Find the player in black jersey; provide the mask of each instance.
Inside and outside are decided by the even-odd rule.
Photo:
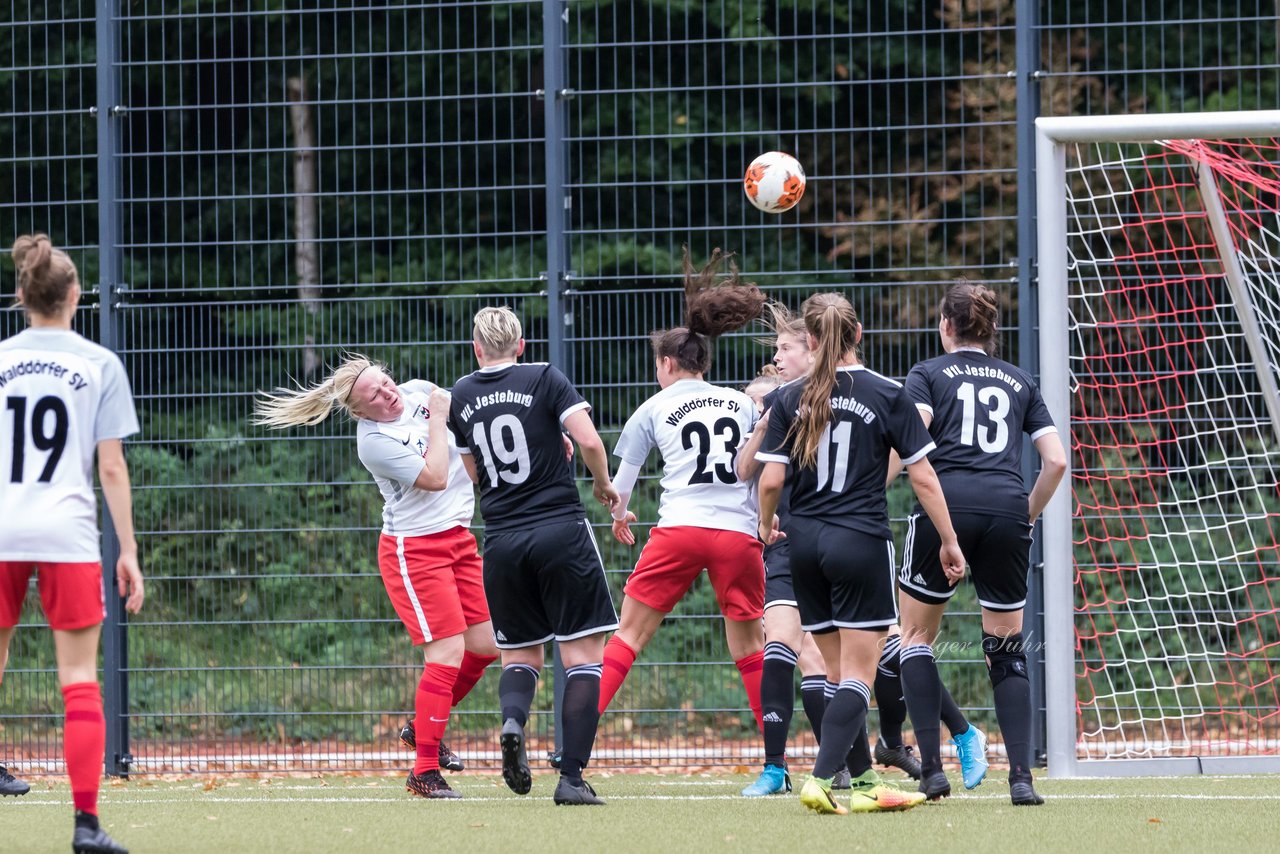
[[[891,453],[896,451],[907,467],[914,490],[942,533],[939,560],[958,579],[965,561],[951,527],[945,500],[927,456],[934,446],[901,385],[864,368],[856,356],[862,328],[851,305],[841,295],[828,293],[811,296],[801,308],[815,362],[808,378],[781,388],[771,409],[765,448],[756,455],[765,465],[760,477],[761,538],[775,540],[772,521],[784,484],[789,493],[792,578],[803,629],[813,633],[830,671],[834,668],[841,682],[821,721],[823,736],[813,774],[801,791],[802,804],[824,814],[911,808],[924,800],[923,794],[900,792],[882,783],[872,769],[865,739],[856,738],[865,725],[872,683],[888,628],[897,622],[894,583],[895,572],[885,493]],[[849,810],[838,804],[831,793],[831,779],[848,757],[854,779]],[[862,751],[850,752],[856,740],[862,742]]]
[[[610,481],[606,450],[591,421],[588,404],[559,370],[546,363],[516,364],[525,347],[519,320],[508,308],[484,308],[475,317],[472,344],[481,369],[459,380],[453,388],[449,422],[469,473],[480,486],[480,504],[485,523],[483,557],[484,587],[504,667],[498,685],[504,720],[501,738],[504,779],[512,790],[523,795],[532,788],[523,734],[544,658],[544,643],[556,639],[567,672],[562,708],[564,745],[560,779],[554,797],[556,804],[603,804],[582,777],[596,735],[604,634],[618,627],[600,555],[566,458],[562,429],[576,442],[593,477],[595,498],[612,510],[619,498]]]
[[[791,577],[789,540],[783,538],[765,549],[766,577],[765,632],[767,640],[761,690],[766,750],[764,767],[758,779],[744,789],[743,796],[754,797],[782,792],[787,786],[785,755],[794,705],[794,672],[798,665],[802,672],[801,689],[802,703],[817,740],[821,741],[821,721],[828,699],[837,691],[838,673],[828,679],[823,660],[810,635],[802,631]],[[804,320],[778,303],[769,303],[765,322],[774,337],[765,340],[776,348],[773,364],[745,390],[754,397],[752,388],[760,388],[762,419],[738,459],[739,476],[744,480],[754,477],[762,465],[754,458],[767,429],[768,410],[776,396],[776,387],[807,375],[812,365]],[[898,626],[893,625],[883,645],[873,687],[880,729],[873,753],[876,764],[898,768],[918,781],[921,766],[901,734],[907,715],[900,676]],[[942,719],[960,743],[983,734],[967,720],[943,685],[942,690]],[[782,491],[777,512],[780,531],[788,531],[787,490]],[[832,789],[850,789],[849,769],[843,768],[833,778]],[[973,753],[985,766],[985,751]],[[855,739],[855,751],[862,747]]]
[[[1030,731],[1031,708],[1022,625],[1032,527],[1065,473],[1065,450],[1038,388],[1028,373],[994,357],[999,313],[995,292],[979,284],[962,283],[951,286],[941,303],[939,331],[946,355],[919,363],[910,372],[905,385],[938,447],[933,459],[963,552],[969,559],[982,610],[983,646],[995,695],[995,708],[1009,758],[1011,795],[1014,805],[1035,805],[1043,802],[1032,786]],[[932,648],[947,601],[954,593],[956,580],[938,563],[938,529],[917,510],[911,517],[899,583],[903,618],[901,665],[906,697],[921,753],[923,790],[932,798],[950,791],[939,764],[937,674]],[[1042,460],[1041,471],[1028,497],[1021,474],[1022,433],[1029,434]]]

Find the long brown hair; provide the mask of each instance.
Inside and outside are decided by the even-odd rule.
[[[837,293],[820,293],[809,297],[802,305],[801,312],[807,332],[817,340],[817,348],[813,350],[814,364],[805,382],[799,405],[799,416],[792,424],[789,432],[793,442],[793,457],[799,467],[814,467],[821,438],[832,416],[830,396],[835,385],[837,365],[846,353],[856,353],[859,324],[857,314],[847,299]]]
[[[741,281],[739,271],[731,256],[716,248],[705,266],[696,271],[686,245],[683,249],[683,263],[685,298],[685,317],[683,326],[652,332],[651,341],[655,358],[672,357],[681,370],[693,373],[706,373],[711,363],[713,339],[725,333],[741,328],[759,315],[766,301],[764,294],[752,283]],[[719,272],[720,265],[726,260],[730,269],[723,277]]]
[[[73,286],[78,284],[78,275],[74,264],[66,253],[54,247],[48,235],[41,233],[19,236],[12,246],[12,255],[17,274],[17,285],[20,292],[19,303],[30,312],[43,317],[56,316],[63,307]]]
[[[990,355],[995,355],[998,343],[999,305],[997,296],[993,290],[982,284],[959,281],[949,287],[940,304],[940,315],[951,322],[957,343],[979,346]]]

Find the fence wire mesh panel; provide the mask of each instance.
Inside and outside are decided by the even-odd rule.
[[[816,289],[848,293],[866,326],[863,354],[872,368],[900,379],[915,361],[938,353],[935,307],[945,285],[960,275],[1000,291],[1009,329],[1030,323],[1018,304],[1019,212],[1018,132],[1036,111],[1018,107],[1015,46],[1031,38],[1043,52],[1043,111],[1058,113],[1276,105],[1275,32],[1263,3],[1161,8],[1140,21],[1125,3],[1041,4],[1038,21],[1014,13],[1035,3],[775,2],[558,2],[489,0],[225,4],[207,0],[18,2],[0,12],[0,242],[40,229],[73,253],[86,288],[78,328],[98,339],[98,283],[108,280],[113,338],[132,379],[144,430],[128,447],[150,602],[128,626],[127,726],[133,771],[400,769],[409,759],[395,738],[411,707],[419,662],[384,593],[376,562],[380,497],[357,458],[350,423],[272,433],[248,422],[256,390],[315,380],[346,351],[386,361],[394,376],[450,383],[472,369],[470,318],[480,305],[510,304],[524,320],[530,358],[559,361],[589,400],[609,447],[634,407],[656,390],[647,333],[681,322],[680,246],[704,260],[715,246],[732,252],[745,275],[791,308]],[[603,721],[596,766],[751,764],[760,752],[710,589],[699,583],[658,633]],[[29,773],[60,770],[60,707],[50,644],[31,596],[0,691],[0,760]],[[940,660],[945,682],[978,723],[994,725],[971,586],[953,600]],[[742,172],[755,154],[776,149],[796,154],[809,174],[802,203],[779,217],[756,212],[741,193]],[[478,768],[495,765],[496,681],[492,672],[456,712],[449,741]],[[710,379],[739,387],[771,356],[755,326],[720,342]],[[592,511],[616,597],[636,560]],[[531,730],[535,754],[553,745],[551,667],[546,670]],[[654,463],[636,498],[641,540],[657,514]],[[900,522],[912,502],[905,485],[893,488],[890,510]],[[22,328],[21,311],[1,311],[0,336]],[[0,294],[13,295],[13,266],[0,263]],[[797,755],[814,746],[797,712]],[[1004,339],[1005,358],[1020,360],[1016,335]],[[119,270],[99,273],[100,254]]]
[[[96,70],[91,51],[87,56],[81,47],[94,43],[93,4],[86,2],[14,2],[0,31],[0,188],[0,241],[6,254],[17,235],[42,230],[65,247],[81,271],[88,291],[97,274],[97,133],[91,109],[95,102]],[[62,711],[53,647],[33,584],[23,608],[22,629],[14,634],[0,692],[0,754],[12,763],[39,771],[62,768],[58,754]],[[0,310],[0,338],[7,338],[26,326],[21,310]],[[0,264],[0,291],[8,307],[16,291],[12,264]],[[77,330],[97,339],[96,316],[90,309],[77,314]],[[87,309],[97,298],[88,293],[82,302]]]

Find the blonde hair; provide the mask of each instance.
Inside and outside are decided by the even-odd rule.
[[[519,341],[523,335],[520,321],[510,307],[483,307],[475,316],[473,324],[473,340],[480,345],[486,357],[491,358],[514,355]]]
[[[832,417],[830,396],[836,382],[836,369],[845,353],[856,353],[858,340],[858,317],[848,300],[836,293],[820,293],[809,297],[802,306],[801,313],[806,329],[818,342],[813,365],[801,395],[798,418],[791,424],[790,433],[794,439],[794,458],[800,468],[814,467],[823,433]]]
[[[12,255],[16,270],[17,287],[19,292],[17,302],[30,312],[45,317],[57,315],[63,308],[73,286],[78,285],[78,274],[74,264],[67,254],[53,246],[50,238],[44,233],[19,236],[12,246]]]
[[[751,389],[761,389],[763,394],[785,384],[784,380],[775,365],[770,363],[763,366],[759,374],[743,387],[743,392],[751,396]]]
[[[762,321],[771,334],[767,336],[757,339],[758,343],[768,347],[776,347],[778,339],[783,336],[789,336],[797,338],[807,347],[807,331],[802,317],[797,315],[784,305],[776,301],[771,300],[764,305]]]
[[[353,418],[350,399],[355,383],[364,372],[372,368],[389,375],[385,366],[359,354],[351,354],[323,380],[309,387],[292,389],[279,387],[272,392],[262,392],[254,404],[253,423],[278,429],[295,426],[313,426],[322,422],[336,409]]]

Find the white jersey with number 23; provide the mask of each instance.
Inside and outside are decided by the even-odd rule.
[[[756,422],[755,408],[750,398],[739,391],[714,386],[702,380],[686,379],[677,381],[650,398],[628,419],[614,451],[625,462],[642,468],[651,448],[658,448],[664,464],[658,526],[690,526],[736,531],[756,536],[758,509],[751,487],[737,478],[735,466],[737,455]]]

